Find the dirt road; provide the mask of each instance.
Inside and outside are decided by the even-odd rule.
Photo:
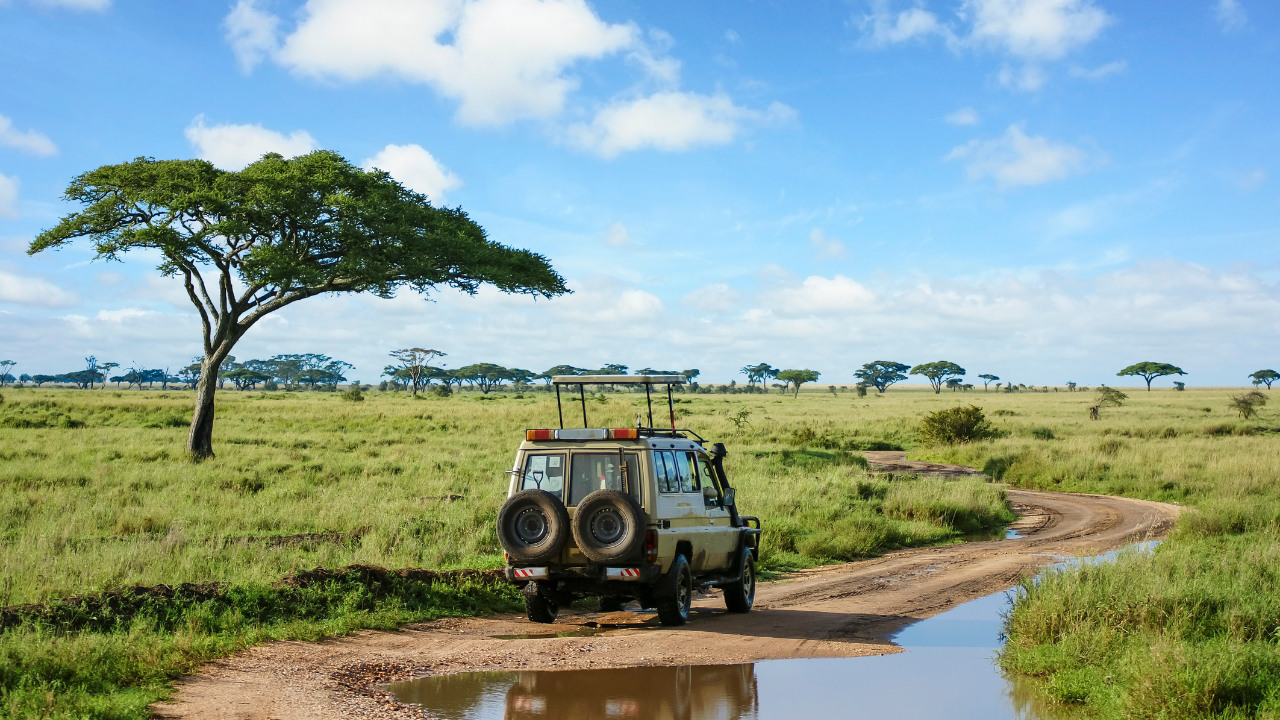
[[[700,597],[689,625],[678,629],[658,628],[651,613],[563,613],[555,626],[535,625],[515,616],[445,620],[410,627],[397,633],[369,632],[322,643],[285,642],[257,648],[207,666],[201,673],[179,684],[175,703],[154,706],[159,717],[268,719],[370,717],[420,717],[416,708],[397,704],[371,684],[415,676],[474,670],[584,668],[748,662],[776,658],[861,656],[899,651],[888,639],[902,626],[1015,584],[1023,575],[1061,556],[1093,554],[1164,535],[1179,511],[1176,506],[1119,498],[1009,490],[1009,497],[1020,518],[1014,526],[1022,538],[893,552],[881,558],[805,571],[759,587],[755,609],[747,615],[728,615],[718,594]],[[869,458],[898,472],[929,472],[896,456]],[[497,635],[543,634],[550,631],[596,633],[573,637],[501,638]]]

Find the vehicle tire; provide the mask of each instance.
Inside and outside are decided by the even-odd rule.
[[[559,498],[546,491],[531,489],[515,493],[503,504],[498,513],[498,538],[511,560],[523,564],[538,564],[552,559],[562,551],[569,537],[569,520],[567,510]]]
[[[722,586],[727,611],[738,613],[744,613],[749,612],[753,605],[756,585],[755,561],[750,548],[744,547],[741,562],[739,581]]]
[[[687,622],[691,607],[693,592],[693,580],[691,568],[685,556],[681,554],[676,556],[671,572],[675,575],[675,587],[672,595],[656,598],[658,616],[661,624],[668,626],[678,626],[683,625]]]
[[[635,558],[643,548],[644,538],[645,515],[639,504],[630,494],[615,490],[599,490],[589,494],[577,506],[572,524],[572,534],[580,550],[591,561],[604,564],[624,562]]]
[[[600,612],[618,612],[622,610],[627,601],[627,599],[615,597],[600,597]]]
[[[558,611],[558,606],[544,598],[541,594],[525,595],[525,601],[526,613],[529,620],[536,623],[549,624],[555,621]]]

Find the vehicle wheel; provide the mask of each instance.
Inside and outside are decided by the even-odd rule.
[[[730,612],[743,613],[749,612],[753,604],[756,587],[756,578],[754,558],[750,548],[744,548],[741,563],[740,579],[736,582],[723,586],[724,599],[727,608]]]
[[[534,595],[526,595],[524,599],[525,601],[526,613],[529,620],[536,623],[550,624],[555,621],[558,611],[558,606],[544,598],[539,593]]]
[[[569,520],[567,511],[559,498],[545,491],[532,489],[515,493],[501,507],[498,514],[498,535],[500,543],[512,560],[524,564],[534,564],[546,562],[559,554],[567,542],[569,534]]]
[[[600,608],[601,612],[618,612],[622,610],[627,601],[623,598],[611,597],[600,597]]]
[[[643,548],[645,518],[642,508],[630,494],[615,490],[598,490],[588,495],[577,506],[572,524],[572,534],[579,548],[589,560],[603,564],[624,562],[633,559]]]
[[[677,555],[671,572],[675,574],[675,589],[672,595],[658,598],[656,603],[660,624],[668,626],[677,626],[686,624],[690,612],[693,592],[693,579],[691,569],[687,560],[684,555]]]

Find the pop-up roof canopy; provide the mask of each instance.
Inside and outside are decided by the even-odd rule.
[[[588,427],[584,386],[590,384],[600,385],[605,384],[610,385],[625,384],[634,385],[639,384],[645,386],[649,425],[649,430],[653,430],[651,391],[652,385],[667,385],[671,431],[675,432],[674,406],[672,396],[672,386],[686,384],[687,380],[684,375],[568,375],[566,376],[553,376],[551,380],[556,389],[558,414],[561,428],[564,428],[564,423],[560,389],[564,385],[578,385],[583,417],[583,427]]]

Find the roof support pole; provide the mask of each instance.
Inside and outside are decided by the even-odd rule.
[[[564,425],[563,412],[562,408],[560,387],[557,383],[555,386],[557,403],[557,408],[559,419],[560,428],[563,429]]]
[[[584,384],[579,383],[580,399],[582,407],[583,421],[583,427],[588,428],[585,400]]]
[[[654,427],[653,420],[651,394],[651,384],[645,383],[646,398],[648,413],[648,427],[650,428]]]
[[[676,425],[674,415],[674,410],[672,390],[672,385],[667,383],[667,390],[669,407],[671,428],[674,432]]]

